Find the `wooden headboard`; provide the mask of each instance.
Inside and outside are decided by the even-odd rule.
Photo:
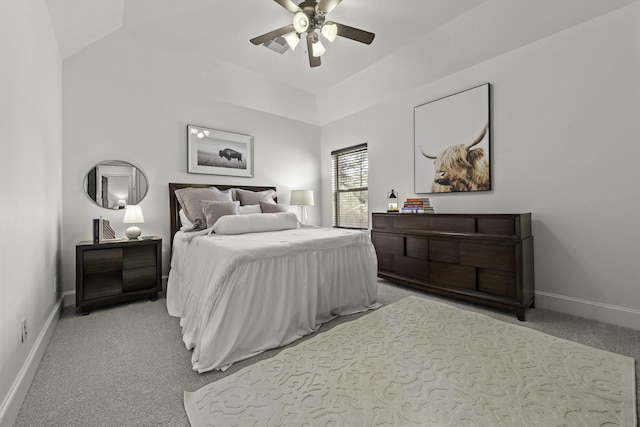
[[[238,188],[253,191],[262,191],[271,189],[275,191],[277,187],[267,186],[256,186],[234,185],[201,184],[177,183],[169,183],[170,220],[170,225],[171,247],[172,249],[173,238],[175,234],[179,229],[181,225],[179,215],[180,206],[175,194],[175,190],[189,187],[198,188],[207,188],[213,186],[217,187],[219,190],[223,191],[232,188]]]

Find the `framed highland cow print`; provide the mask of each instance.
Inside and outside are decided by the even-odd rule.
[[[188,158],[188,173],[195,173],[249,177],[253,177],[253,137],[245,135],[205,128],[200,126],[188,125],[187,130]]]
[[[432,101],[414,108],[414,193],[441,193],[486,191],[491,189],[489,93],[490,86],[488,83]]]

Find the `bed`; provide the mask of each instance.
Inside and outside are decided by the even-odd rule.
[[[169,183],[172,254],[166,296],[167,309],[170,315],[180,318],[183,342],[192,352],[192,368],[200,373],[216,369],[226,369],[233,363],[256,355],[266,350],[283,346],[317,330],[319,326],[337,316],[346,315],[377,308],[377,264],[375,250],[367,233],[354,230],[301,226],[295,221],[293,226],[282,230],[232,234],[211,233],[211,227],[198,231],[181,231],[180,206],[175,191],[185,188],[207,188],[214,184],[187,184]],[[292,212],[226,216],[225,220],[249,221],[252,225],[271,218],[291,220]],[[272,187],[214,185],[221,191],[237,188],[257,192],[276,189]],[[220,219],[214,224],[215,228],[224,221]]]

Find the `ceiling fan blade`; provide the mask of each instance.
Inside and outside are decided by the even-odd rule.
[[[273,0],[276,2],[286,9],[292,13],[295,13],[301,10],[297,5],[290,0]]]
[[[262,35],[254,38],[249,41],[255,45],[260,45],[265,43],[278,37],[295,31],[293,24],[288,25]]]
[[[326,14],[332,11],[342,0],[320,0],[318,4],[318,9],[324,14]]]
[[[342,24],[336,23],[338,29],[337,31],[337,35],[357,41],[363,43],[367,44],[371,44],[376,34],[370,32],[359,29]]]
[[[320,57],[314,57],[312,54],[313,50],[312,49],[312,43],[314,39],[313,32],[307,34],[307,49],[309,60],[310,67],[316,67],[321,65],[321,61]]]

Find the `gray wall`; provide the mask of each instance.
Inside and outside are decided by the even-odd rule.
[[[108,71],[99,58],[87,62],[83,52],[64,62],[63,73],[63,201],[64,209],[63,270],[64,290],[68,293],[75,291],[75,245],[80,241],[91,240],[91,220],[100,216],[109,220],[118,237],[123,237],[127,227],[122,223],[123,212],[104,209],[93,204],[83,190],[83,178],[95,164],[104,160],[118,159],[133,163],[144,172],[149,182],[148,194],[141,203],[145,221],[140,227],[143,233],[157,235],[163,238],[163,272],[168,273],[170,248],[168,182],[259,185],[277,186],[279,203],[288,204],[291,189],[312,189],[319,195],[319,127],[222,101],[204,91],[198,95],[185,86],[177,88],[149,83],[143,68],[148,63],[127,63],[128,74]],[[193,174],[187,173],[187,124],[254,136],[254,178]],[[320,223],[319,207],[309,207],[309,223]],[[73,297],[65,303],[74,303]]]
[[[369,193],[371,211],[385,211],[386,193],[392,188],[398,190],[401,200],[413,195],[413,107],[485,83],[491,83],[492,153],[493,191],[470,194],[433,194],[429,196],[437,212],[531,213],[534,221],[536,297],[537,306],[637,328],[640,323],[640,261],[640,228],[637,224],[640,215],[638,119],[640,115],[640,3],[619,10],[423,86],[418,86],[387,101],[322,127],[322,204],[323,224],[331,225],[330,151],[338,148],[368,141],[370,174]]]
[[[59,289],[54,289],[54,283],[59,274],[62,209],[61,180],[61,59],[44,2],[37,0],[3,1],[0,5],[0,57],[3,61],[0,67],[0,184],[2,199],[0,232],[0,425],[10,424],[28,388],[51,331],[57,320],[54,307],[58,301]],[[26,319],[28,333],[26,341],[22,344],[20,331],[22,318]]]

